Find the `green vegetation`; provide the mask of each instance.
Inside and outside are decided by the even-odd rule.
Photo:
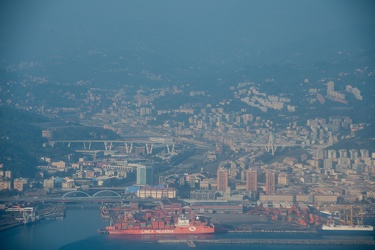
[[[12,171],[14,177],[22,176],[27,177],[33,176],[36,171],[36,167],[38,162],[38,153],[42,150],[42,145],[45,141],[45,139],[41,137],[41,130],[30,123],[44,121],[43,118],[33,113],[16,109],[7,108],[1,107],[0,112],[0,162],[4,164],[4,168]]]
[[[39,162],[42,157],[49,157],[53,160],[76,161],[79,157],[72,149],[62,145],[56,145],[53,147],[49,146],[47,139],[42,137],[42,128],[33,124],[41,124],[48,121],[39,115],[34,113],[18,109],[1,107],[0,110],[0,163],[4,163],[4,169],[12,171],[14,177],[34,177],[37,170],[36,167],[41,164],[46,164]],[[57,139],[119,139],[118,135],[112,131],[98,128],[79,126],[65,126],[62,128],[58,128],[53,132]]]
[[[337,149],[335,150],[342,149],[366,149],[370,151],[371,152],[375,152],[375,145],[374,141],[375,135],[375,126],[371,125],[364,129],[357,132],[356,136],[353,138],[343,140],[326,149]]]
[[[115,140],[120,139],[120,136],[111,130],[101,128],[97,127],[92,127],[78,126],[80,125],[75,126],[71,126],[58,128],[54,131],[54,135],[53,136],[55,140],[59,140],[80,139],[92,139],[97,140],[104,139]]]

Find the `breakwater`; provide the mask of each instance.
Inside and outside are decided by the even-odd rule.
[[[187,244],[191,247],[195,247],[195,244],[266,244],[270,245],[274,244],[279,245],[360,245],[375,245],[375,240],[333,240],[321,239],[317,240],[311,239],[229,239],[207,240],[200,240],[158,240],[158,243],[165,244]]]
[[[300,233],[315,234],[318,232],[314,229],[312,230],[310,229],[304,231],[302,230],[228,230],[227,233]]]

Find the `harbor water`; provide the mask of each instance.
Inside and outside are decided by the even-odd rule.
[[[267,244],[267,240],[272,243],[272,239],[283,240],[281,239],[298,240],[320,240],[323,242],[329,240],[346,240],[350,238],[354,241],[358,241],[375,240],[374,236],[341,236],[299,233],[253,233],[247,234],[243,233],[190,236],[179,236],[169,235],[153,236],[149,235],[139,236],[118,236],[98,234],[97,229],[103,228],[108,224],[108,220],[101,219],[99,208],[73,207],[67,206],[66,217],[62,220],[40,221],[36,223],[24,226],[19,226],[0,232],[1,249],[49,249],[76,250],[91,249],[123,249],[142,250],[146,249],[153,250],[161,249],[165,250],[188,249],[193,249],[190,244],[184,244],[183,241],[196,240],[195,248],[207,250],[221,249],[225,248],[226,250],[257,249],[261,250],[272,249],[281,249],[304,250],[315,249],[330,250],[373,249],[375,245],[341,245],[287,244]],[[209,240],[214,241],[220,239],[224,239],[228,242],[238,239],[262,239],[266,243],[258,244],[211,244]],[[162,243],[170,240],[178,240],[183,243]],[[201,241],[206,241],[209,243],[198,243]]]

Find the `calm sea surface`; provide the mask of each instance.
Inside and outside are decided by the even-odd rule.
[[[30,225],[17,227],[4,231],[0,232],[0,249],[46,249],[50,250],[57,249],[69,250],[100,249],[121,249],[142,250],[147,249],[154,250],[161,249],[165,250],[188,249],[195,249],[183,244],[158,244],[157,239],[194,239],[195,236],[141,236],[122,236],[100,235],[96,232],[98,228],[104,228],[109,222],[100,218],[100,213],[98,208],[86,208],[68,207],[65,220],[49,221],[43,221]],[[233,250],[252,249],[266,250],[271,249],[314,250],[312,249],[333,250],[373,249],[373,246],[312,245],[270,245],[256,244],[246,245],[236,244],[230,245],[208,244],[203,245],[197,244],[196,249],[214,250],[219,249]],[[197,237],[200,239],[217,239],[226,238],[231,239],[236,238],[289,239],[346,239],[350,237],[354,239],[374,239],[374,236],[325,236],[314,234],[303,234],[269,233],[265,234],[256,233],[252,234],[220,234],[201,236]]]

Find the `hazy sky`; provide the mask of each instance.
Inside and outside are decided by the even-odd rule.
[[[0,65],[30,60],[42,62],[45,66],[62,63],[73,69],[88,67],[92,70],[88,76],[109,65],[120,64],[124,68],[132,67],[148,69],[162,74],[173,68],[203,67],[207,72],[220,66],[235,69],[246,65],[272,62],[273,58],[280,58],[281,62],[289,60],[292,55],[302,54],[299,60],[319,60],[331,53],[347,49],[373,49],[375,42],[374,36],[375,30],[375,1],[353,0],[264,0],[254,1],[246,0],[238,1],[234,0],[184,1],[175,0],[155,1],[126,0],[110,1],[89,0],[39,1],[2,0],[0,4]],[[97,52],[103,57],[87,58]]]

